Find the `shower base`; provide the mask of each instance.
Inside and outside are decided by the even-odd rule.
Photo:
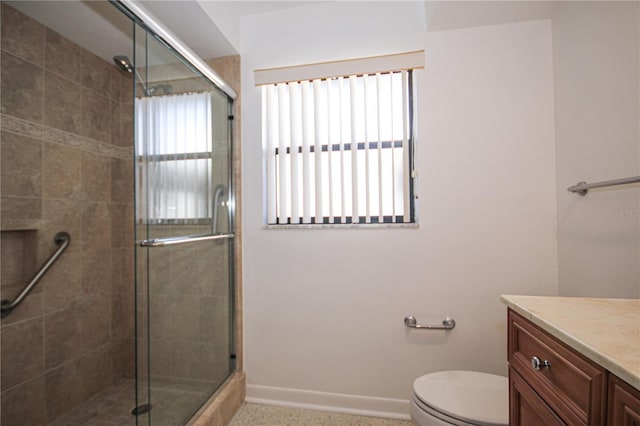
[[[135,407],[135,380],[122,379],[110,387],[100,392],[87,401],[68,413],[46,426],[136,426],[136,416],[130,414]],[[205,386],[201,383],[178,383],[169,381],[152,387],[151,392],[153,400],[151,412],[138,415],[138,425],[149,425],[149,416],[151,416],[153,425],[164,426],[183,424],[194,412],[185,410],[185,406],[189,410],[200,402],[204,402],[211,391],[211,385]]]

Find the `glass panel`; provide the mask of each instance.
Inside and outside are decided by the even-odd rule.
[[[229,100],[225,95],[189,66],[184,63],[169,49],[141,28],[137,28],[135,46],[136,80],[135,113],[136,183],[139,195],[136,202],[138,240],[227,233],[231,230],[229,209],[230,149]],[[232,372],[234,367],[232,325],[232,240],[215,240],[177,245],[137,249],[137,304],[138,404],[151,406],[149,413],[138,415],[138,424],[177,425],[186,423]]]
[[[230,154],[228,113],[229,105],[228,97],[179,60],[154,38],[146,36],[144,47],[138,47],[136,54],[138,69],[145,63],[144,73],[139,71],[135,103],[136,113],[136,139],[138,183],[145,196],[140,198],[137,203],[138,216],[147,224],[195,224],[202,225],[201,233],[227,233],[229,229],[228,203],[229,199],[229,158]],[[183,235],[178,227],[159,227],[147,238],[156,238]],[[178,234],[171,234],[166,232],[175,230]]]
[[[222,240],[148,249],[149,311],[149,396],[152,409],[149,417],[152,425],[173,425],[184,424],[210,396],[231,372],[229,261],[229,240]]]

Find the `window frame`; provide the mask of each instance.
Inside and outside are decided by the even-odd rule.
[[[365,227],[417,228],[419,224],[418,216],[417,175],[415,164],[416,134],[417,125],[415,118],[416,99],[415,94],[416,87],[415,74],[420,68],[412,68],[403,70],[393,70],[379,74],[388,74],[403,71],[407,72],[407,103],[406,121],[407,119],[408,178],[402,180],[402,186],[408,185],[408,204],[409,210],[408,221],[402,221],[406,215],[383,215],[381,223],[378,215],[371,215],[368,222],[366,215],[359,215],[357,221],[353,221],[353,216],[344,216],[346,220],[342,221],[342,215],[335,215],[332,223],[329,216],[324,215],[319,223],[314,213],[310,218],[310,223],[304,223],[301,216],[298,223],[292,221],[290,208],[286,222],[280,222],[280,215],[276,213],[275,224],[269,222],[267,213],[268,194],[269,188],[265,182],[264,203],[264,228],[269,229],[295,229],[342,228]],[[403,148],[403,139],[381,141],[382,145],[381,149],[396,148]],[[378,150],[378,141],[356,142],[357,152],[364,151],[367,143],[370,149]],[[352,151],[351,142],[331,143],[332,152],[340,152],[341,144],[344,151]],[[276,145],[274,149],[275,153],[274,157],[276,176],[279,176],[279,155],[280,147]],[[267,177],[266,164],[269,160],[268,147],[265,147],[263,177],[266,181]],[[316,144],[310,144],[308,152],[315,156]],[[321,144],[321,152],[329,152],[329,144]],[[370,73],[356,75],[357,78],[375,75]],[[280,185],[276,185],[275,199],[279,200],[278,191]],[[263,119],[264,121],[266,104],[263,99]],[[298,153],[303,153],[303,145],[298,145]],[[287,154],[291,154],[291,147],[287,147]],[[267,145],[263,133],[263,146]],[[302,80],[312,82],[314,80]],[[314,162],[314,157],[310,160]],[[276,212],[278,208],[276,203]]]

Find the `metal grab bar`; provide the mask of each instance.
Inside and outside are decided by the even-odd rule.
[[[56,261],[58,258],[65,250],[70,243],[71,238],[69,233],[63,231],[55,234],[54,241],[59,247],[48,259],[37,273],[32,279],[15,298],[13,301],[5,300],[0,301],[0,317],[5,317],[14,309],[18,306],[50,268]]]
[[[640,176],[636,176],[634,177],[624,178],[592,183],[580,182],[575,185],[566,189],[569,191],[583,196],[587,194],[589,189],[596,188],[612,186],[634,183],[640,182]]]
[[[411,315],[404,318],[404,323],[407,327],[412,328],[419,329],[442,330],[450,330],[455,328],[456,324],[455,320],[451,317],[447,317],[442,321],[442,325],[421,325],[417,324],[417,321],[415,317]]]
[[[230,233],[226,234],[194,235],[186,236],[143,240],[138,243],[140,247],[160,247],[172,245],[176,245],[211,240],[215,240],[230,239],[234,237],[234,233]]]
[[[220,198],[226,195],[226,187],[223,185],[218,185],[215,190],[214,195],[213,221],[213,234],[218,234],[219,206],[220,208]]]

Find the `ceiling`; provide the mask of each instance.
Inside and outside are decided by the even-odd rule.
[[[558,7],[561,1],[425,1],[427,31],[439,31],[524,21],[550,18]]]
[[[251,15],[255,14],[266,13],[286,9],[321,3],[325,3],[328,1],[299,0],[293,1],[228,1],[227,3],[232,4],[235,8],[239,16]],[[212,0],[199,0],[198,3],[205,3]]]
[[[91,0],[61,1],[44,0],[38,1],[8,0],[7,3],[72,41],[107,61],[111,62],[114,55],[132,56],[134,27],[132,21],[107,2]],[[160,1],[147,0],[138,2],[154,16],[164,23],[188,46],[202,57],[207,58],[238,54],[221,32],[202,9],[197,1],[178,0]],[[171,56],[157,50],[150,53],[149,63],[154,65],[172,62]]]
[[[277,1],[159,0],[137,0],[141,5],[161,21],[188,46],[203,58],[226,56],[238,53],[212,19],[221,6],[226,8],[224,19],[235,19],[237,28],[243,16],[274,12],[285,9],[317,5],[326,1],[299,0],[295,1]],[[19,10],[108,61],[115,55],[123,54],[132,55],[133,24],[109,3],[90,0],[62,1],[26,1],[14,0],[7,2]],[[547,18],[551,17],[558,5],[558,1],[445,1],[425,1],[426,31],[435,31]],[[160,55],[154,62],[162,63],[168,59]],[[366,1],[355,2],[366,7]],[[228,22],[218,21],[223,28]]]

